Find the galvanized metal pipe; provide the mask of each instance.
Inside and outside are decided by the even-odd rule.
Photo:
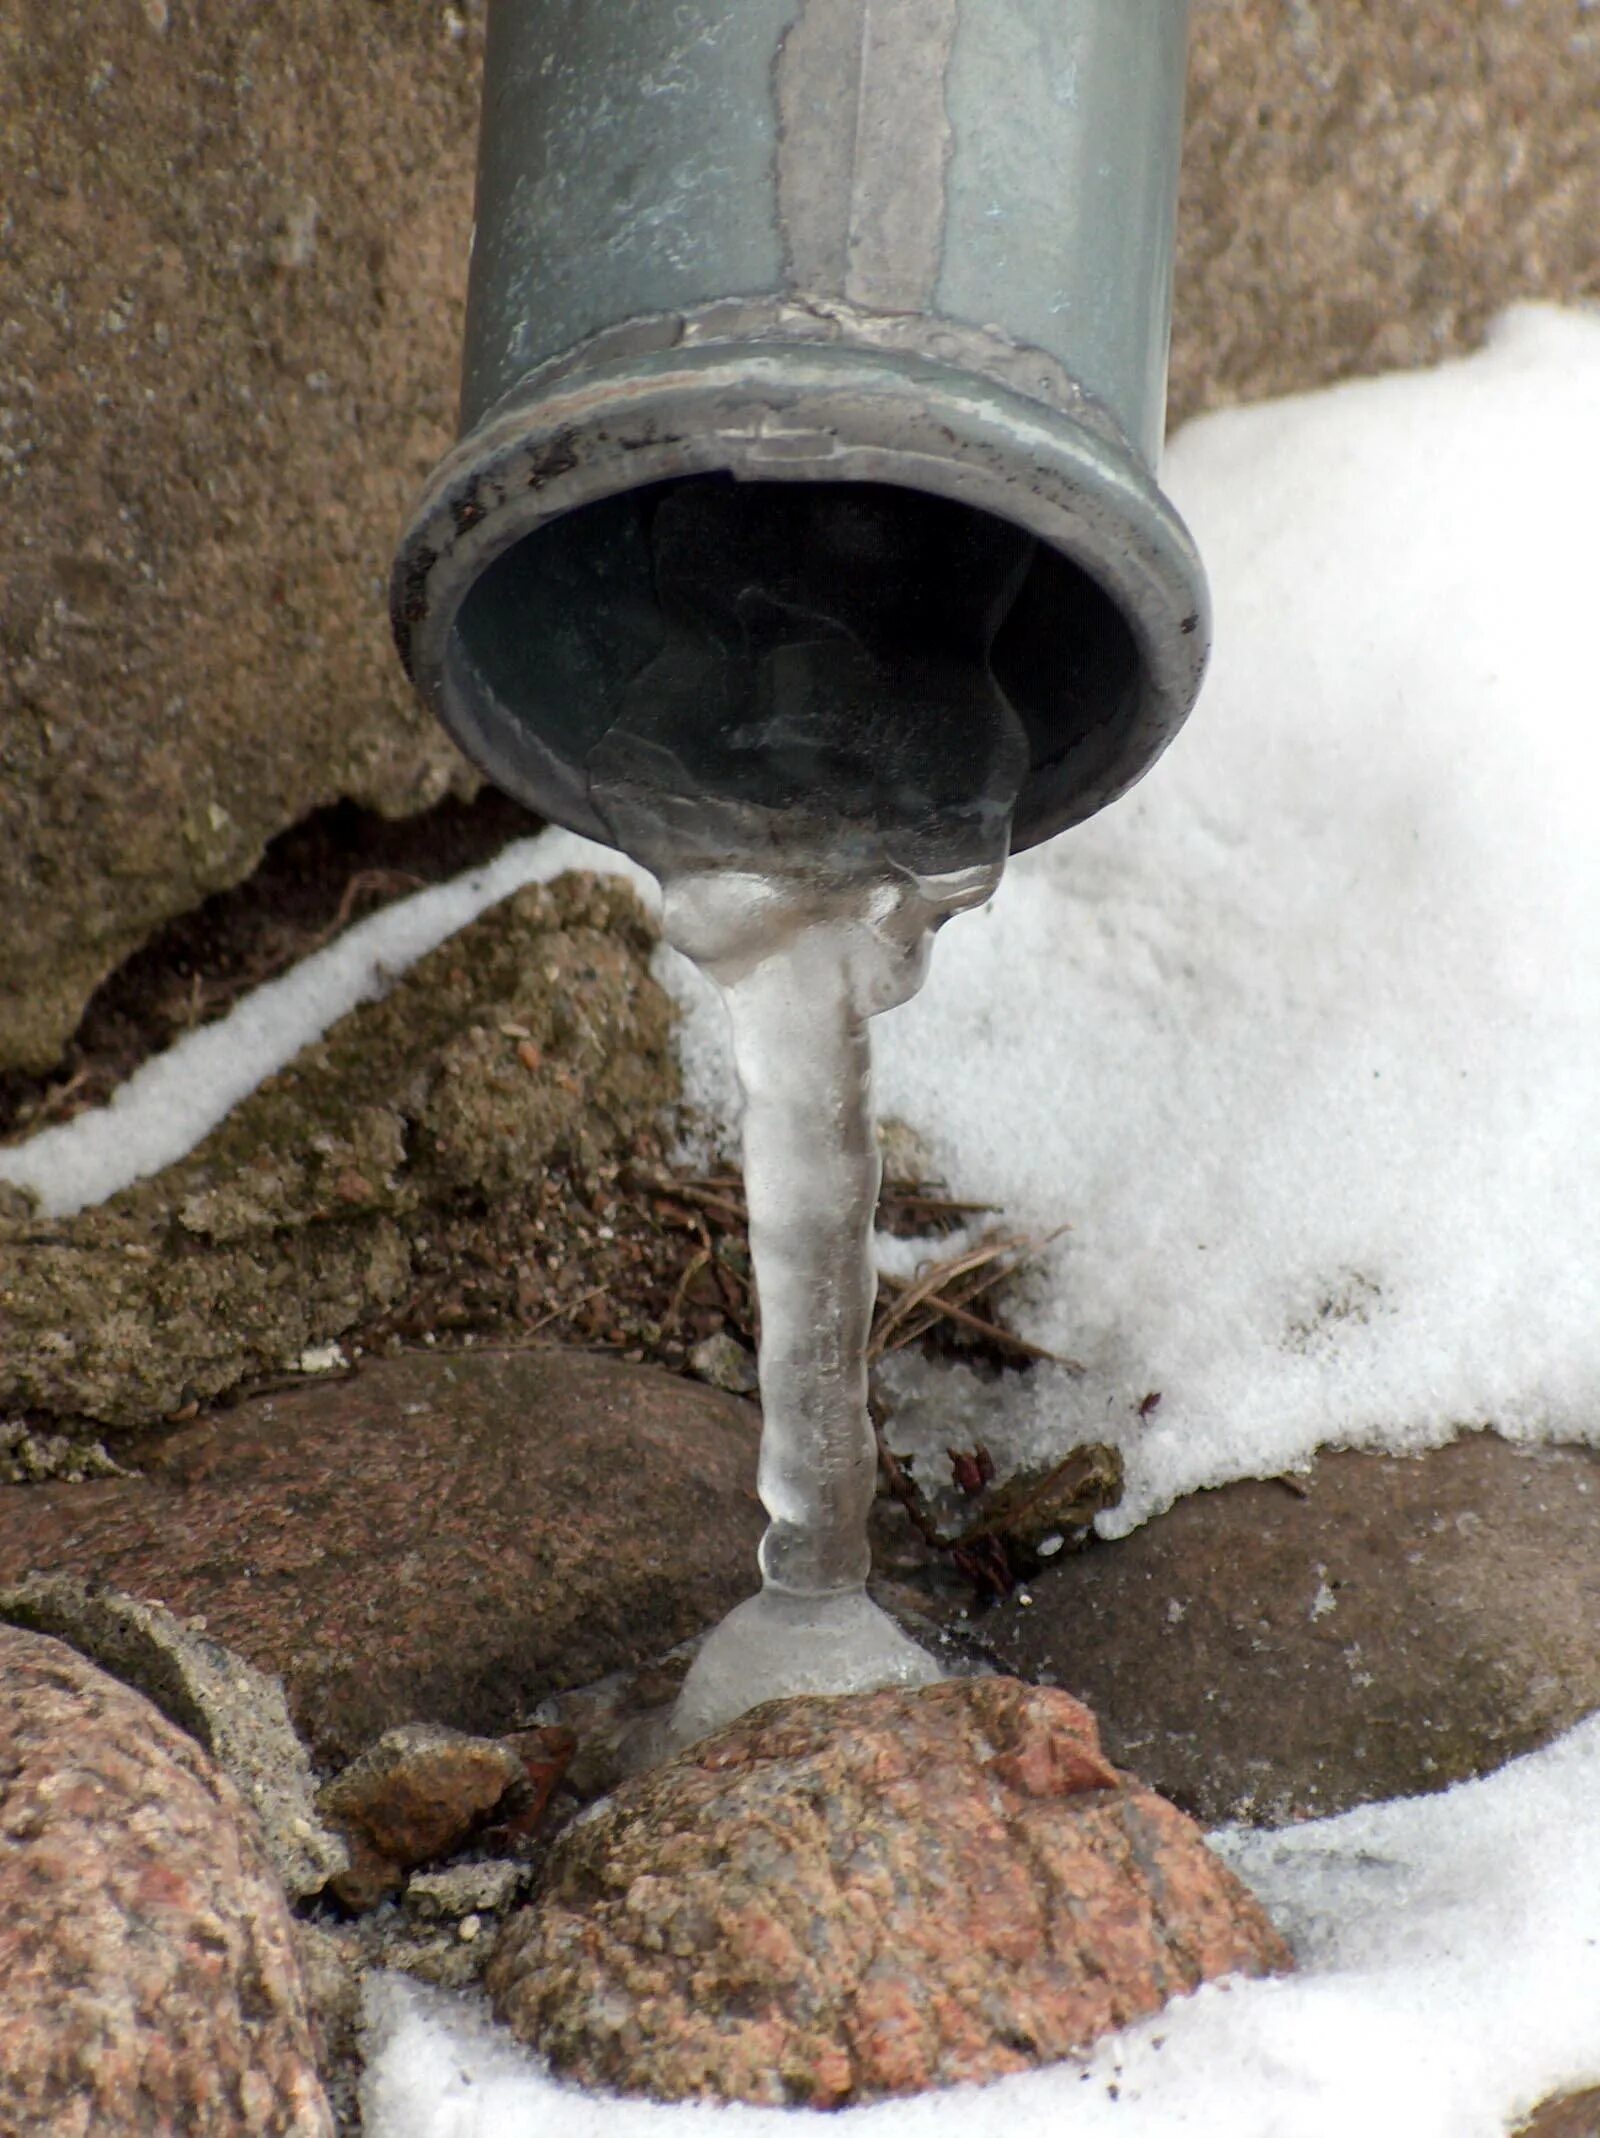
[[[1178,727],[1197,693],[1208,642],[1206,587],[1191,540],[1154,480],[1163,418],[1188,0],[491,0],[460,444],[435,473],[402,545],[392,586],[396,639],[417,686],[484,769],[547,816],[603,838],[584,767],[623,690],[661,643],[644,528],[661,484],[733,478],[743,484],[867,484],[1004,521],[1037,539],[1032,561],[991,652],[994,674],[1027,728],[1031,765],[1014,826],[1021,847],[1088,816],[1141,775]]]

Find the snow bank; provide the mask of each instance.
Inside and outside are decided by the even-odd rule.
[[[884,1021],[879,1103],[924,1133],[960,1194],[1004,1205],[1008,1225],[1069,1226],[1019,1325],[1088,1369],[987,1389],[947,1376],[924,1388],[928,1444],[965,1429],[1011,1454],[1041,1455],[1081,1438],[1114,1437],[1129,1457],[1129,1498],[1103,1528],[1117,1534],[1195,1487],[1299,1464],[1324,1443],[1421,1447],[1480,1422],[1512,1435],[1592,1436],[1600,1422],[1600,835],[1600,690],[1594,653],[1595,501],[1600,495],[1600,316],[1525,309],[1502,321],[1485,353],[1433,373],[1396,377],[1204,419],[1176,439],[1165,476],[1206,557],[1218,608],[1216,665],[1192,722],[1143,786],[1089,825],[1017,861],[992,909],[947,928],[924,996]]]
[[[1231,1833],[1220,1845],[1289,1935],[1303,1972],[1283,1982],[1217,1984],[1105,2044],[1089,2064],[827,2117],[826,2130],[845,2138],[1254,2138],[1495,2138],[1548,2091],[1600,2081],[1600,1826],[1600,1717],[1548,1750],[1441,1796],[1388,1804],[1274,1834]],[[368,2138],[770,2138],[814,2127],[811,2112],[647,2105],[561,2089],[484,2020],[482,2007],[385,1978],[369,1992],[370,2063],[366,2103]]]

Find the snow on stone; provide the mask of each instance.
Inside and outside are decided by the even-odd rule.
[[[1229,1832],[1218,1843],[1291,1939],[1301,1971],[1294,1979],[1216,1984],[1106,2043],[1085,2065],[1060,2065],[1023,2078],[829,2115],[827,2129],[843,2138],[1205,2138],[1498,2138],[1548,2091],[1600,2081],[1600,1824],[1600,1717],[1543,1752],[1438,1796],[1386,1804],[1277,1833]],[[791,2138],[813,2112],[644,2104],[559,2087],[487,2021],[479,2003],[430,1995],[391,1976],[369,1991],[368,2138]]]
[[[513,843],[492,863],[390,906],[343,933],[336,941],[243,999],[227,1017],[193,1032],[139,1068],[107,1103],[0,1152],[0,1180],[33,1191],[45,1216],[67,1215],[100,1202],[183,1157],[247,1094],[358,1004],[382,997],[400,974],[490,906],[529,882],[546,882],[566,869],[596,867],[630,876],[654,898],[654,882],[618,855],[568,833],[552,832]]]

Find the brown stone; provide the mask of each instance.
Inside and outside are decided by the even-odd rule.
[[[320,1791],[318,1811],[347,1838],[351,1864],[330,1881],[333,1892],[346,1906],[365,1910],[402,1888],[405,1872],[451,1853],[524,1776],[523,1761],[512,1747],[433,1724],[413,1724],[391,1729]]]
[[[4,2053],[0,2057],[0,2130],[41,2134],[116,2133],[119,2138],[237,2138],[242,2131],[329,2138],[334,2128],[317,2074],[287,1907],[236,1793],[195,1744],[143,1699],[50,1638],[0,1626],[0,1944]]]
[[[1322,1457],[1304,1481],[1241,1484],[1194,1495],[1123,1540],[1061,1561],[973,1623],[986,1649],[1005,1669],[1068,1687],[1096,1708],[1110,1752],[1207,1824],[1236,1819],[1274,1823],[1441,1787],[1491,1770],[1558,1735],[1600,1705],[1600,1451],[1583,1448],[1520,1449],[1486,1432],[1417,1458],[1343,1452]]]
[[[542,1826],[556,1792],[571,1768],[579,1744],[575,1731],[561,1724],[539,1725],[508,1733],[502,1742],[516,1754],[521,1768],[520,1780],[499,1807],[493,1824],[495,1839],[513,1848],[531,1837]]]
[[[1513,2138],[1600,2138],[1600,2088],[1550,2098],[1540,2105],[1524,2124],[1519,2126]]]
[[[628,1150],[676,1095],[669,1002],[647,971],[656,934],[626,885],[576,874],[516,892],[422,960],[380,1001],[359,1006],[237,1106],[185,1159],[75,1218],[0,1217],[0,1405],[86,1415],[124,1427],[146,1426],[255,1377],[293,1369],[304,1354],[405,1300],[427,1255],[430,1228],[492,1201],[535,1196],[546,1168],[560,1160],[584,1170]],[[546,1068],[530,1076],[503,1026],[541,1033]],[[342,1192],[354,1167],[372,1190],[360,1203]]]
[[[343,1843],[317,1820],[309,1759],[290,1722],[281,1683],[158,1605],[144,1603],[102,1583],[86,1584],[69,1575],[37,1575],[11,1589],[0,1588],[0,1620],[60,1639],[147,1698],[209,1753],[254,1811],[268,1858],[291,1900],[316,1894],[346,1862]]]
[[[500,2015],[570,2080],[674,2099],[703,2095],[762,2103],[832,2106],[1013,2073],[1072,2054],[1217,1975],[1288,1968],[1289,1953],[1252,1899],[1176,1809],[1104,1763],[1091,1715],[1066,1694],[992,1677],[836,1699],[807,1698],[762,1706],[665,1766],[631,1781],[554,1844],[540,1900],[508,1924],[485,1979]]]
[[[96,1575],[186,1616],[204,1615],[209,1634],[284,1680],[293,1717],[320,1759],[342,1764],[385,1728],[419,1718],[495,1736],[525,1720],[544,1695],[647,1660],[705,1628],[751,1589],[762,1518],[754,1487],[758,1421],[751,1406],[663,1371],[552,1349],[411,1354],[365,1365],[357,1376],[258,1401],[167,1435],[143,1475],[72,1486],[0,1487],[0,1582],[37,1568]]]

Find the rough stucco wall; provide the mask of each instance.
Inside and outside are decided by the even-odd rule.
[[[388,643],[384,582],[399,521],[451,429],[471,184],[478,30],[448,9],[353,0],[0,0],[0,912],[0,1065],[47,1066],[96,981],[163,920],[251,870],[267,837],[342,794],[396,813],[436,800],[461,764],[403,687]]]
[[[1262,399],[1356,374],[1423,365],[1475,345],[1493,314],[1518,297],[1600,298],[1600,7],[1587,0],[1194,0],[1169,413],[1175,422],[1209,406]]]
[[[165,918],[246,873],[273,832],[343,794],[396,813],[427,804],[463,768],[406,695],[388,648],[381,585],[400,518],[452,427],[483,0],[454,7],[342,0],[0,0],[0,914],[0,1067],[48,1065],[96,981]],[[1600,8],[1570,0],[1196,0],[1172,383],[1173,417],[1470,347],[1493,312],[1515,295],[1600,296]]]

